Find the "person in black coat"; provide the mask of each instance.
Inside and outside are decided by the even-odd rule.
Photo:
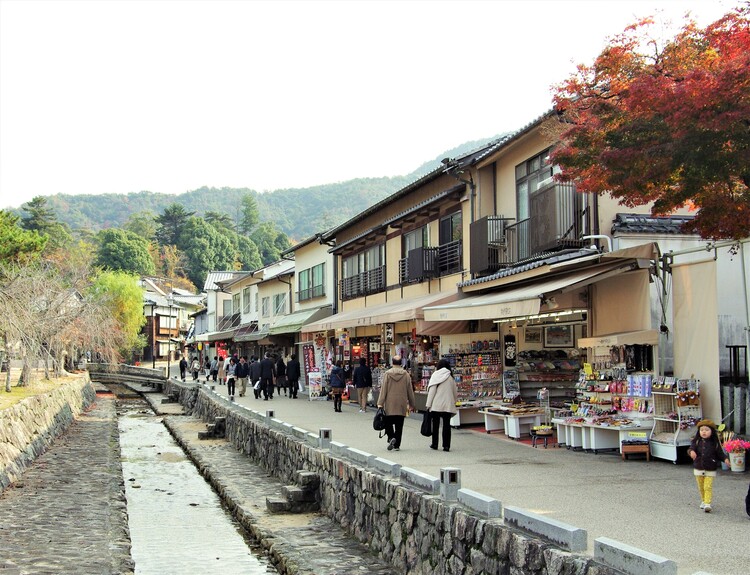
[[[264,400],[273,399],[275,371],[275,364],[269,353],[266,353],[264,359],[260,361],[260,379],[261,383],[260,386],[264,396]]]
[[[261,375],[260,363],[257,358],[258,357],[252,356],[249,371],[249,376],[250,384],[253,389],[255,399],[259,399],[261,395],[260,383]]]
[[[372,373],[370,368],[367,364],[365,358],[360,358],[359,362],[359,366],[355,368],[352,377],[354,385],[357,391],[360,408],[359,412],[362,413],[366,412],[367,400],[372,387]]]
[[[297,359],[296,354],[292,354],[290,360],[286,365],[286,372],[287,382],[289,389],[289,397],[296,400],[299,387],[299,379],[301,375],[301,368],[300,363]]]
[[[285,396],[288,395],[287,388],[287,368],[282,356],[280,355],[276,363],[276,386],[279,391],[279,397],[281,393],[282,388]]]

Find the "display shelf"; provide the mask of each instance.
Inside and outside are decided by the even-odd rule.
[[[579,380],[580,362],[573,359],[539,359],[529,358],[518,362],[517,367],[521,398],[528,403],[536,400],[538,391],[543,388],[548,388],[550,401],[554,404],[561,404],[567,401],[573,401],[576,397],[576,387]]]
[[[677,463],[678,448],[689,446],[695,431],[695,425],[702,417],[702,409],[700,404],[698,384],[697,380],[681,380],[679,387],[666,383],[655,384],[653,392],[654,416],[653,428],[650,435],[651,455]],[[687,404],[686,395],[690,391],[692,404]]]
[[[503,396],[502,379],[502,353],[495,351],[474,352],[446,354],[442,357],[449,361],[457,384],[459,400],[486,399],[499,399]]]

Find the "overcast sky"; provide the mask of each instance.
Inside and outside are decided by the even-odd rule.
[[[551,106],[551,86],[569,76],[576,63],[590,63],[610,38],[638,17],[654,14],[678,22],[688,9],[702,25],[711,22],[740,3],[720,0],[461,1],[292,1],[0,0],[0,207],[17,207],[37,195],[151,192],[178,193],[202,187],[247,187],[259,191],[324,184],[355,178],[404,175],[453,146],[519,128],[546,111]]]

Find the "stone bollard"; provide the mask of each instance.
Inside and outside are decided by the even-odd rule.
[[[332,437],[332,430],[329,428],[320,428],[319,431],[318,444],[321,449],[330,449],[331,445]]]
[[[275,413],[274,410],[268,410],[265,412],[265,416],[267,420],[273,419],[275,417]]]
[[[441,498],[447,501],[456,501],[458,498],[458,491],[461,487],[461,470],[458,468],[441,468],[440,473],[440,492]]]

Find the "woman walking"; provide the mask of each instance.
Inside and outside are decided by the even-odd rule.
[[[441,423],[442,421],[442,445],[443,451],[450,452],[451,438],[450,420],[457,412],[456,404],[457,400],[457,385],[450,369],[450,364],[446,359],[441,359],[436,366],[436,371],[431,375],[428,385],[428,393],[426,406],[430,413],[432,424],[432,439],[430,449],[438,449],[438,441]]]

